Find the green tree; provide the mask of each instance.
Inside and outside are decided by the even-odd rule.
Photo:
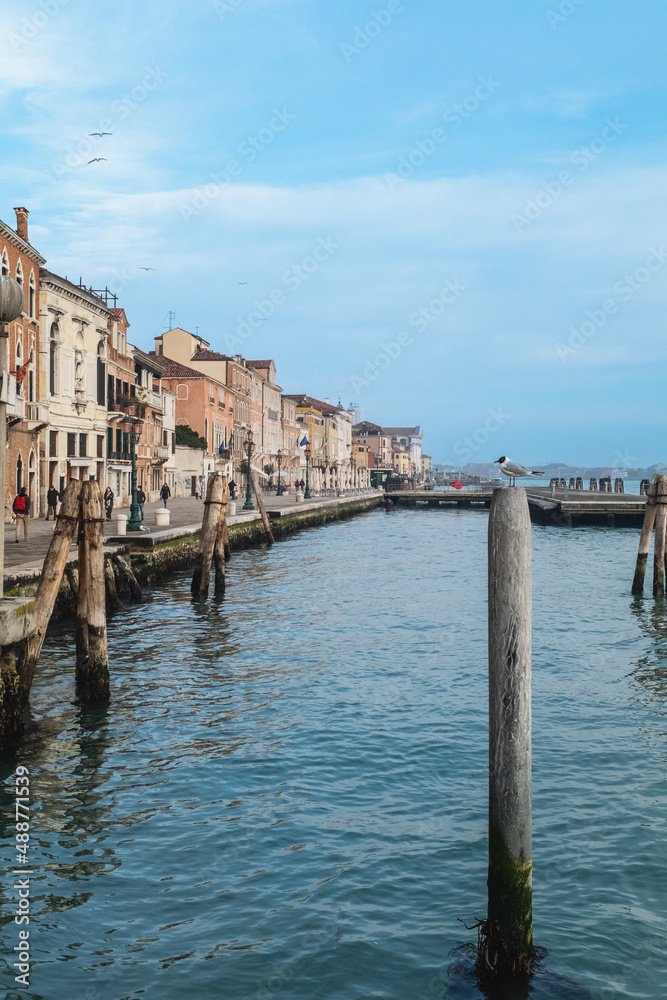
[[[175,441],[177,445],[180,445],[203,450],[207,450],[207,443],[205,439],[199,435],[187,424],[177,425],[175,431]]]

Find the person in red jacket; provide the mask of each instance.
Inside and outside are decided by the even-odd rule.
[[[13,508],[16,518],[16,543],[19,543],[20,524],[23,524],[24,532],[24,540],[28,542],[28,528],[29,500],[26,487],[22,486],[19,491],[13,502]]]

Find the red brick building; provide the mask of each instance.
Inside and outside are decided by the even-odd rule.
[[[7,406],[8,424],[8,445],[6,455],[6,476],[5,519],[10,518],[12,501],[21,486],[26,485],[31,501],[32,517],[39,515],[40,475],[39,431],[48,420],[48,404],[40,405],[38,379],[37,375],[40,345],[40,330],[39,326],[40,298],[39,271],[45,260],[29,243],[28,228],[28,210],[20,206],[16,210],[16,231],[0,220],[0,272],[17,280],[24,290],[24,307],[21,316],[9,325],[8,352],[10,373],[17,376],[17,396],[15,404]]]

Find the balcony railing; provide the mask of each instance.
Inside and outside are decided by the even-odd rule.
[[[22,396],[16,395],[14,401],[13,406],[8,404],[8,414],[11,414],[12,410],[15,417],[21,418],[25,418],[26,414],[26,399]]]
[[[36,403],[25,403],[26,413],[27,420],[44,423],[48,423],[50,416],[50,403],[46,402],[40,402]]]
[[[159,461],[164,461],[168,460],[170,452],[168,445],[153,445],[153,456],[154,460]]]
[[[130,462],[131,460],[131,453],[128,451],[113,451],[107,453],[107,459],[120,460]]]

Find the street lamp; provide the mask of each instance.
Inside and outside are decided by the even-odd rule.
[[[283,496],[283,489],[281,483],[281,472],[282,458],[283,458],[281,450],[278,450],[277,455],[278,477],[278,482],[276,496]]]
[[[310,499],[311,495],[309,487],[309,463],[311,456],[311,450],[309,446],[305,447],[306,471],[306,477],[305,484],[304,499]]]
[[[252,502],[251,487],[251,463],[252,455],[255,449],[255,445],[253,441],[253,434],[252,430],[248,430],[247,434],[247,438],[242,445],[246,454],[247,468],[247,478],[246,501],[242,508],[244,510],[255,510],[254,506]]]
[[[0,402],[0,496],[1,500],[0,509],[4,518],[6,479],[5,471],[7,436],[6,408],[9,397],[8,389],[9,375],[9,332],[6,325],[19,317],[23,311],[24,301],[24,293],[18,282],[6,275],[0,275],[0,377],[1,381]],[[0,597],[4,596],[4,526],[0,541]]]
[[[137,500],[137,478],[136,455],[136,446],[143,430],[143,421],[139,419],[133,419],[126,415],[120,426],[122,431],[129,434],[131,465],[131,500],[130,517],[126,531],[138,531],[141,527],[140,509]]]
[[[353,453],[350,458],[351,471],[352,487],[356,490],[356,457]]]

